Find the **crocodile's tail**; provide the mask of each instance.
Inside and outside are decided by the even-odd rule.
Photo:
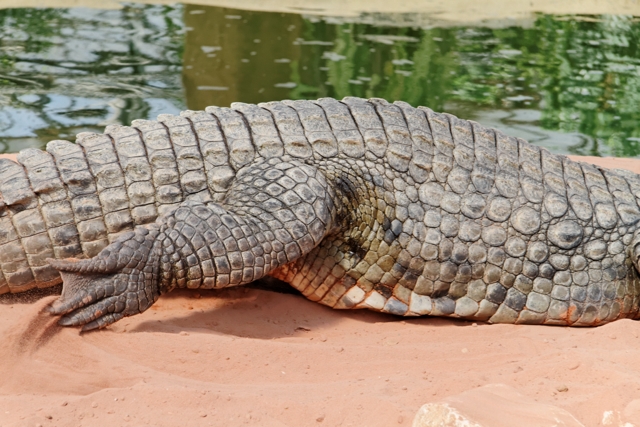
[[[135,120],[131,127],[108,125],[104,134],[80,133],[75,143],[59,140],[48,142],[46,150],[28,149],[19,152],[17,162],[0,158],[0,294],[21,292],[36,287],[45,288],[62,282],[59,274],[45,259],[84,258],[93,257],[123,232],[130,230],[136,225],[153,222],[157,216],[186,200],[207,202],[221,200],[239,165],[233,163],[219,117],[205,112],[186,112],[179,116],[162,115],[157,121]]]

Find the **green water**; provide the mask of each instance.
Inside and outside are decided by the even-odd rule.
[[[487,28],[479,26],[423,28],[399,25],[400,19],[380,19],[365,24],[302,15],[247,11],[189,5],[157,6],[126,4],[122,10],[62,9],[0,9],[0,151],[14,152],[27,147],[42,147],[51,139],[72,139],[80,131],[101,131],[107,124],[128,124],[131,120],[213,105],[226,106],[235,101],[256,102],[282,99],[357,96],[402,100],[493,126],[559,153],[632,157],[640,156],[640,22],[627,16],[564,16],[540,15],[524,27]]]

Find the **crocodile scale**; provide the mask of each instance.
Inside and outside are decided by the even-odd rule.
[[[0,159],[0,294],[64,283],[62,296],[50,308],[63,325],[85,325],[85,329],[103,327],[123,317],[145,311],[161,295],[177,287],[212,289],[247,284],[268,275],[289,283],[309,299],[337,309],[364,308],[400,315],[439,315],[491,322],[566,325],[598,325],[620,318],[639,316],[640,283],[636,268],[639,254],[640,176],[627,171],[607,170],[568,159],[481,125],[407,103],[349,97],[340,101],[328,98],[311,101],[283,101],[254,105],[241,103],[158,117],[157,121],[135,120],[131,126],[108,126],[104,134],[80,133],[75,143],[60,140],[49,142],[45,152],[29,148],[19,153],[17,162]]]

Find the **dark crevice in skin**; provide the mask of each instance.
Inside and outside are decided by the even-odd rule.
[[[425,111],[419,108],[417,109],[421,111],[424,113],[426,122],[430,129],[432,137],[433,145],[432,164],[431,163],[432,167],[431,173],[433,173],[434,160],[437,155],[440,154],[444,154],[438,147],[436,143],[436,136],[434,132],[434,127],[431,123],[430,121],[429,114]]]
[[[597,202],[594,198],[591,190],[593,186],[600,187],[596,184],[591,187],[587,184],[587,180],[586,180],[584,167],[581,164],[580,168],[589,200],[593,210],[593,217],[592,222],[597,225],[596,213],[596,209]],[[604,176],[601,171],[596,168],[600,174],[600,175],[605,183],[606,189],[609,194],[610,194],[611,198],[611,203],[614,204],[615,202],[612,193]],[[585,239],[586,238],[591,237],[585,235],[583,238],[583,244]],[[614,207],[615,210],[615,204]],[[617,208],[616,211],[617,214]]]
[[[354,213],[356,213],[357,209],[361,202],[359,197],[358,197],[356,189],[352,182],[342,174],[340,174],[333,179],[338,194],[342,194],[349,201],[352,206],[348,207],[344,206],[340,206],[337,211],[338,211],[337,217],[336,219],[337,223],[343,225],[343,228],[348,229],[353,227],[355,220]]]
[[[195,146],[198,153],[202,162],[202,172],[206,179],[207,186],[205,190],[200,190],[197,194],[201,193],[203,191],[208,191],[209,189],[208,183],[209,181],[209,176],[207,175],[207,171],[204,166],[205,158],[202,152],[201,148],[200,139],[195,129],[195,126],[192,120],[188,117],[183,117],[188,121],[192,133],[196,142]],[[209,192],[210,200],[212,200],[211,193]]]
[[[561,172],[560,170],[561,174],[560,177],[563,182],[566,183],[567,179],[565,171],[565,167],[564,162],[563,160],[559,161]],[[567,201],[567,204],[569,204],[569,197],[566,190],[566,185],[564,188],[564,193],[560,195],[564,197]]]
[[[283,138],[274,116],[272,112],[268,109],[261,107],[258,105],[259,108],[267,113],[270,117],[272,121],[274,127],[277,133],[279,139],[282,145],[283,153],[287,155],[287,150],[286,150],[284,138]],[[259,154],[257,150],[256,153],[258,153]]]
[[[392,105],[396,107],[399,112],[400,116],[402,116],[402,118],[412,142],[412,148],[415,143],[413,140],[413,136],[409,125],[409,121],[406,116],[404,110],[400,106],[395,103],[394,103],[390,105]]]
[[[233,169],[236,174],[239,170],[234,167],[231,157],[231,151],[227,137],[224,131],[224,129],[219,118],[214,114],[209,112],[207,112],[214,120],[216,123],[220,131],[224,144],[225,144],[228,156],[228,161],[229,167]]]
[[[251,126],[249,125],[248,121],[242,112],[235,109],[230,109],[239,115],[245,126],[248,134],[249,135],[249,139],[254,150],[255,154],[255,158],[263,158],[254,140]]]
[[[361,261],[360,260],[364,259],[368,251],[362,247],[361,244],[350,237],[345,238],[345,243],[349,248],[353,254],[352,258],[354,259],[354,265]]]
[[[472,167],[470,171],[469,179],[470,185],[472,185],[476,188],[473,182],[472,175],[476,169],[476,165],[478,164],[477,149],[477,145],[476,136],[473,124],[469,122],[469,127],[472,141],[473,143],[473,147],[472,151],[473,155],[473,162]],[[540,156],[540,160],[542,163],[542,156]],[[478,192],[477,188],[475,191]],[[541,169],[542,171],[542,166]]]
[[[393,105],[396,105],[403,119],[406,126],[412,142],[412,156],[415,151],[418,151],[415,149],[417,145],[415,141],[414,142],[414,137],[410,127],[409,126],[409,121],[406,116],[404,109],[394,103]],[[424,112],[420,110],[416,110],[421,112],[424,116]],[[429,129],[429,132],[431,132],[431,129]],[[428,126],[428,122],[427,120],[427,124]]]
[[[416,107],[416,111],[417,111],[425,117],[425,121],[429,129],[428,129],[431,136],[432,142],[434,144],[434,148],[435,148],[435,144],[433,141],[433,129],[431,126],[430,122],[429,122],[427,113],[423,109],[417,108]],[[404,116],[404,111],[403,114]]]
[[[141,132],[138,128],[132,127],[138,134],[144,151],[145,152],[145,156],[149,161],[149,155],[145,141],[143,135],[142,130]],[[152,185],[154,185],[153,183],[153,179],[152,181]]]
[[[520,153],[520,139],[518,138],[513,138],[515,142],[516,152],[518,167],[517,173],[518,181],[520,180],[520,166],[522,163],[522,161]]]
[[[304,136],[308,143],[311,149],[311,155],[309,159],[307,159],[307,162],[313,162],[318,160],[318,158],[319,154],[317,153],[316,152],[307,135],[307,131],[302,120],[301,119],[297,109],[290,105],[286,104],[283,104],[292,110],[295,114],[297,118],[301,128],[304,134]],[[313,163],[308,163],[308,164],[313,166],[315,164]]]
[[[172,151],[176,166],[176,172],[178,176],[178,182],[182,193],[181,200],[183,201],[188,193],[185,189],[182,182],[182,176],[180,172],[180,167],[179,167],[177,155],[174,146],[173,141],[171,138],[171,133],[167,125],[162,122],[158,122],[165,130],[168,139],[170,143],[171,151]]]
[[[270,276],[266,276],[251,283],[244,286],[249,288],[268,291],[272,292],[302,296],[301,292],[285,282]]]
[[[392,141],[387,132],[387,129],[385,125],[381,115],[379,112],[375,103],[372,103],[367,100],[366,102],[372,107],[375,113],[379,120],[387,142],[385,151],[388,150],[389,146],[392,142]]]
[[[196,132],[196,128],[192,121],[189,117],[185,117],[185,118],[189,123],[190,128],[191,126],[191,132],[193,135],[193,139],[197,140],[196,141],[196,145],[195,146],[198,151],[199,156],[200,154],[200,159],[202,159],[203,167],[203,171],[204,169],[204,156],[202,153],[202,149],[200,149],[200,137],[198,136],[198,132]],[[149,158],[149,156],[147,153],[147,158]],[[205,175],[206,177],[206,172]]]
[[[129,213],[131,216],[131,206],[132,206],[130,198],[129,198],[127,182],[126,181],[126,174],[123,168],[123,164],[122,162],[116,146],[115,140],[111,134],[105,134],[111,142],[116,159],[117,159],[118,165],[122,173],[125,189],[125,193],[129,207]],[[87,156],[83,146],[80,145],[84,156],[86,161]],[[144,144],[144,140],[140,139],[143,146]],[[137,128],[133,128],[139,133],[140,132]],[[94,183],[96,182],[95,175],[94,178]],[[104,210],[103,212],[103,220],[104,218]],[[101,208],[102,210],[102,204],[100,204]],[[89,163],[87,160],[87,166]],[[146,154],[146,147],[145,152]],[[148,160],[148,153],[147,158]]]
[[[150,159],[145,139],[144,140],[143,132],[138,129],[139,128],[132,127],[138,134],[141,144],[144,150],[146,159],[150,163]],[[154,190],[154,204],[156,207],[156,212],[157,214],[157,209],[159,205],[157,198],[158,190],[156,186],[155,182],[153,178],[153,167],[149,164],[152,175],[152,179],[150,181],[152,186]],[[201,153],[200,152],[201,158],[203,158]],[[124,177],[124,170],[123,175]],[[128,193],[127,196],[128,198]],[[130,209],[131,211],[131,206]]]
[[[366,145],[367,147],[366,139],[363,134],[350,107],[348,104],[341,101],[338,101],[340,104],[346,107],[346,111],[348,112],[350,117],[355,125],[356,130],[357,130],[361,137],[365,148],[365,153],[366,151]]]
[[[132,229],[135,225],[132,215],[132,204],[129,197],[125,171],[124,171],[120,156],[117,149],[114,137],[108,133],[104,133],[111,143],[111,145],[124,181],[124,193],[127,200],[129,215],[132,221],[128,224],[119,224],[119,229],[113,233],[109,232],[105,219],[106,214],[100,198],[100,192],[98,191],[97,180],[91,168],[84,145],[76,144],[80,149],[87,166],[87,170],[91,175],[96,191],[96,197],[102,213],[101,219],[104,225],[106,233],[105,239],[109,240],[110,235],[115,235],[121,232]],[[75,211],[73,211],[74,219],[77,231],[78,231],[78,240],[82,249],[82,253],[84,257],[88,256],[84,252],[84,248],[82,248],[82,243],[83,243],[77,221],[75,221],[76,216]],[[70,194],[69,189],[66,194]],[[62,179],[64,185],[66,185]]]
[[[447,126],[446,126],[452,141],[453,145],[451,157],[452,161],[452,171],[456,164],[457,164],[454,153],[456,148],[461,144],[456,141],[456,140],[453,134],[452,127],[451,118],[449,114],[445,113],[441,113],[441,117],[442,115],[446,120]],[[451,171],[448,172],[451,173]]]
[[[322,106],[316,102],[312,102],[315,106],[319,108],[325,120],[328,125],[331,132],[334,136],[334,140],[336,141],[336,148],[339,154],[341,152],[340,148],[340,144],[336,137],[335,136],[336,134],[334,129],[330,122],[326,113],[326,112]],[[340,156],[340,154],[337,155]]]

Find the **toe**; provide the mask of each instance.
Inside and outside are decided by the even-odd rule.
[[[66,314],[85,305],[93,303],[97,300],[97,295],[94,293],[90,294],[83,290],[81,290],[69,298],[61,297],[58,300],[54,301],[48,309],[49,313],[56,315]]]
[[[82,328],[82,332],[84,332],[96,329],[100,329],[105,327],[125,317],[123,313],[110,313],[97,319],[86,324]]]
[[[75,326],[87,324],[105,315],[109,314],[116,313],[118,307],[122,306],[121,301],[122,297],[116,296],[103,299],[96,303],[77,310],[66,315],[59,320],[58,324],[65,326]]]

